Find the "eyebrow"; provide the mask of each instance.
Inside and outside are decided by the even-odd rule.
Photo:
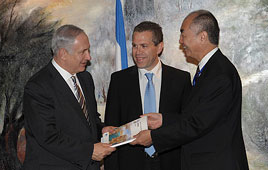
[[[90,50],[90,48],[86,48],[88,49],[83,49],[81,52],[83,53],[88,50]]]
[[[144,43],[138,44],[132,43],[132,45],[150,45],[152,43]],[[152,44],[154,44],[153,41]]]

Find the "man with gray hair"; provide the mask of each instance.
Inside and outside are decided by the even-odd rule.
[[[58,28],[52,39],[52,44],[53,58],[50,63],[29,79],[25,87],[23,105],[23,112],[25,119],[26,138],[27,142],[26,155],[23,167],[26,170],[99,170],[100,166],[98,162],[115,150],[108,144],[99,143],[99,138],[102,132],[112,131],[112,127],[106,127],[102,124],[98,114],[94,92],[94,84],[91,74],[85,71],[86,67],[91,59],[90,52],[90,44],[87,36],[83,30],[73,25],[65,25]]]

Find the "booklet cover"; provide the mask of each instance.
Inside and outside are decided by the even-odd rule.
[[[129,143],[135,140],[136,139],[132,137],[140,132],[140,131],[149,129],[148,128],[147,121],[147,116],[145,116],[130,122],[115,129],[115,132],[111,134],[109,134],[109,132],[104,133],[102,139],[101,137],[101,142],[103,143],[107,143],[112,144],[112,147],[116,147],[121,145]]]

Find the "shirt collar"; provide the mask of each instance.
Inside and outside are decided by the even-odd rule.
[[[215,48],[209,52],[209,53],[204,56],[206,57],[203,57],[203,58],[199,63],[198,65],[200,69],[201,70],[212,56],[218,49],[218,47]]]
[[[61,75],[64,79],[66,81],[72,76],[76,76],[76,74],[72,75],[67,71],[57,64],[55,60],[53,59],[52,58],[52,63],[53,65]]]
[[[158,62],[156,66],[151,70],[149,71],[145,69],[141,69],[141,68],[138,69],[140,76],[144,76],[146,72],[147,73],[154,73],[154,75],[158,78],[162,77],[161,76],[162,65],[159,59]]]

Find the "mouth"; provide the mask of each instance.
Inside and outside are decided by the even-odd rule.
[[[187,49],[188,50],[187,46],[183,45],[182,46],[182,51],[186,54]]]
[[[80,64],[84,67],[87,66],[88,62],[84,62]]]
[[[182,44],[182,49],[185,50],[187,49],[187,46],[183,45]]]
[[[140,63],[144,61],[145,59],[145,57],[135,57],[136,61],[136,62]]]
[[[183,51],[187,49],[187,46],[183,45],[184,44],[180,44],[179,49],[183,50]]]

